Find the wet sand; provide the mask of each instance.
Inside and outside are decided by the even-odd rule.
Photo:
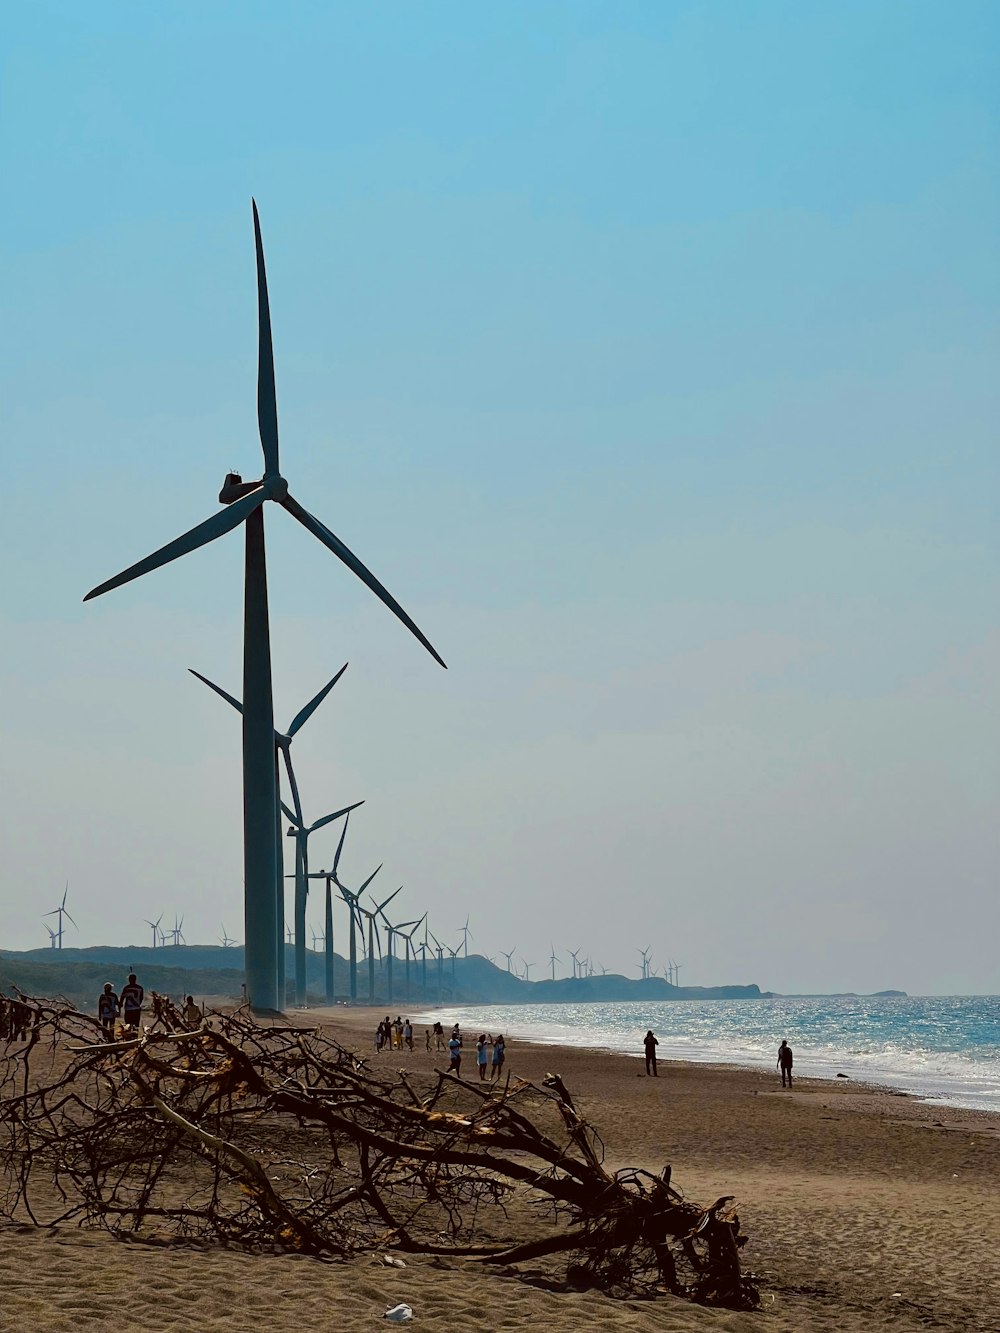
[[[571,1048],[531,1045],[516,1031],[508,1046],[508,1072],[535,1081],[557,1071],[604,1140],[610,1165],[673,1166],[673,1181],[690,1198],[707,1204],[722,1194],[737,1194],[747,1243],[743,1262],[760,1277],[765,1307],[754,1315],[706,1310],[672,1299],[615,1301],[597,1293],[550,1290],[545,1281],[483,1272],[476,1263],[411,1258],[404,1269],[385,1268],[368,1257],[345,1264],[291,1256],[253,1255],[225,1249],[123,1244],[96,1232],[0,1227],[0,1329],[55,1333],[73,1330],[197,1330],[201,1333],[240,1333],[263,1326],[312,1333],[371,1328],[388,1305],[407,1300],[419,1325],[452,1333],[532,1327],[549,1330],[722,1330],[797,1333],[812,1330],[948,1330],[954,1333],[996,1333],[1000,1325],[1000,1116],[942,1108],[845,1081],[801,1080],[784,1092],[776,1075],[727,1067],[661,1062],[659,1079],[646,1078],[640,1060]],[[444,1067],[445,1057],[425,1050],[420,1027],[415,1052],[373,1054],[371,1035],[382,1012],[340,1008],[296,1015],[325,1025],[340,1041],[388,1066]],[[464,1074],[476,1074],[468,1049]]]

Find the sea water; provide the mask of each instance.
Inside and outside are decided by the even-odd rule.
[[[1000,997],[859,997],[852,996],[721,1001],[673,1001],[576,1004],[461,1006],[446,1010],[449,1023],[457,1021],[466,1029],[500,1031],[525,1040],[642,1055],[642,1036],[651,1028],[659,1040],[658,1057],[775,1069],[777,1046],[783,1037],[793,1048],[796,1074],[830,1078],[842,1073],[853,1079],[891,1087],[928,1100],[962,1107],[1000,1110]],[[428,1023],[443,1014],[421,1016]]]

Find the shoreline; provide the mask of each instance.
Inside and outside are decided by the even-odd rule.
[[[903,1120],[935,1128],[968,1128],[984,1135],[1000,1138],[1000,1109],[970,1107],[932,1101],[912,1091],[876,1081],[796,1073],[793,1088],[783,1091],[777,1070],[733,1061],[677,1059],[668,1055],[658,1059],[665,1078],[676,1075],[696,1079],[710,1072],[713,1076],[753,1079],[757,1093],[775,1090],[787,1098],[824,1095],[838,1098],[838,1106],[845,1110],[877,1106],[880,1114],[887,1114],[887,1105]],[[355,1005],[287,1010],[303,1023],[310,1019],[339,1029],[366,1043],[374,1060],[386,1060],[389,1053],[377,1054],[373,1045],[373,1030],[385,1015],[384,1008]],[[637,1064],[643,1061],[642,1052],[527,1037],[514,1030],[507,1031],[508,1069],[514,1052],[530,1052],[531,1067],[536,1068],[547,1054],[556,1051],[593,1058],[619,1060]],[[476,1006],[456,1006],[454,1010],[433,1011],[444,1017]],[[428,1011],[422,1011],[412,1022],[422,1021]],[[471,1068],[466,1047],[466,1073]],[[447,1053],[439,1053],[446,1069]]]
[[[851,1084],[856,1088],[867,1088],[894,1096],[912,1098],[934,1109],[950,1109],[996,1116],[1000,1120],[1000,1098],[958,1088],[942,1091],[939,1079],[924,1078],[929,1087],[920,1088],[921,1075],[907,1076],[904,1072],[888,1070],[871,1073],[853,1070],[849,1054],[842,1062],[833,1061],[818,1069],[801,1062],[795,1072],[795,1080]],[[714,1054],[701,1059],[688,1052],[679,1053],[661,1036],[659,1058],[661,1062],[696,1067],[729,1068],[748,1072],[773,1071],[775,1066],[763,1057],[733,1055],[720,1058]],[[544,1047],[568,1047],[605,1055],[621,1055],[639,1060],[643,1059],[641,1050],[623,1050],[620,1046],[573,1040],[573,1030],[567,1027],[567,1032],[548,1035],[537,1033],[522,1039],[532,1044]],[[432,1023],[438,1015],[449,1017],[476,1009],[494,1014],[505,1006],[457,1005],[417,1011],[413,1023]],[[383,1013],[367,1006],[353,1006],[355,1012],[362,1008],[367,1013]],[[843,1067],[852,1068],[852,1073],[843,1073]],[[989,1105],[976,1104],[988,1099]]]

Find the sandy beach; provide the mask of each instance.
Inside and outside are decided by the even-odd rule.
[[[388,1305],[407,1300],[419,1325],[442,1330],[512,1328],[627,1330],[899,1330],[936,1329],[975,1333],[1000,1330],[1000,1115],[943,1108],[847,1081],[800,1080],[790,1092],[773,1075],[729,1067],[661,1062],[659,1079],[646,1078],[641,1061],[625,1056],[530,1044],[527,1033],[513,1033],[507,1052],[510,1074],[538,1081],[550,1071],[560,1073],[582,1111],[603,1135],[610,1165],[673,1166],[673,1180],[688,1197],[707,1204],[722,1194],[736,1194],[748,1242],[743,1263],[760,1277],[764,1305],[759,1313],[741,1314],[697,1308],[672,1298],[620,1301],[596,1293],[565,1290],[548,1274],[486,1272],[473,1262],[412,1257],[404,1269],[386,1268],[370,1257],[345,1263],[190,1246],[123,1244],[99,1233],[5,1225],[0,1246],[0,1330],[172,1330],[241,1333],[264,1325],[310,1332],[371,1328]],[[415,1052],[373,1054],[371,1036],[381,1012],[339,1009],[294,1015],[323,1025],[344,1044],[388,1066],[442,1067],[443,1056],[425,1051],[420,1027]]]

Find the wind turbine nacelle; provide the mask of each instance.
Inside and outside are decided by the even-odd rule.
[[[227,474],[222,488],[219,493],[219,502],[223,504],[230,504],[257,489],[260,485],[259,481],[248,482],[244,483],[240,474],[232,473]]]

